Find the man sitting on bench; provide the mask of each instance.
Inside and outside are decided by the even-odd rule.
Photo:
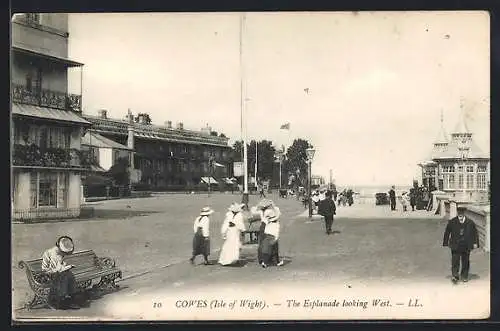
[[[77,309],[81,307],[74,302],[74,296],[76,293],[77,285],[73,274],[70,270],[75,266],[66,264],[63,260],[63,257],[73,253],[74,249],[74,245],[72,239],[67,236],[62,236],[57,241],[55,246],[45,251],[42,257],[42,270],[52,276],[52,286],[48,304],[51,308],[60,309]]]

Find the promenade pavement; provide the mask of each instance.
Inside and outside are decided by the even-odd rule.
[[[280,251],[286,262],[284,266],[264,269],[256,263],[256,247],[252,245],[242,248],[242,267],[223,267],[216,264],[219,249],[222,243],[218,231],[220,215],[214,214],[212,228],[212,260],[215,265],[205,266],[200,264],[192,266],[187,260],[191,239],[191,216],[184,220],[189,225],[162,228],[163,239],[159,239],[158,216],[135,216],[125,221],[137,226],[134,232],[117,234],[108,239],[113,242],[106,244],[102,236],[92,240],[91,247],[98,247],[100,252],[108,252],[117,258],[119,264],[124,270],[125,279],[120,282],[121,290],[92,301],[90,307],[74,311],[53,311],[46,309],[36,309],[29,312],[22,310],[16,312],[18,317],[52,318],[61,317],[120,320],[124,319],[177,319],[208,318],[221,315],[194,315],[188,310],[179,311],[173,308],[174,301],[180,298],[193,299],[214,294],[258,296],[269,295],[269,288],[274,289],[277,297],[305,292],[323,294],[331,292],[354,291],[380,289],[387,293],[398,289],[421,288],[420,293],[432,296],[434,292],[448,293],[448,299],[455,300],[456,296],[483,299],[489,295],[489,255],[479,250],[473,251],[471,258],[471,282],[454,287],[450,283],[450,250],[441,247],[445,221],[426,212],[391,212],[387,206],[375,206],[371,204],[355,204],[350,207],[339,207],[333,228],[335,234],[328,236],[324,233],[324,225],[320,217],[307,218],[307,211],[295,200],[274,198],[283,212]],[[143,210],[182,201],[155,200],[137,202]],[[143,249],[144,240],[138,241],[139,237],[150,237],[154,244],[154,249]],[[107,226],[116,227],[118,221],[97,222],[93,231]],[[277,309],[268,318],[290,318],[285,311]],[[151,310],[155,301],[164,304],[164,312]],[[80,235],[77,242],[83,242],[93,237]],[[216,205],[224,206],[228,203],[220,197]],[[463,318],[466,313],[459,310],[453,310]],[[91,222],[86,224],[85,229],[92,227]],[[141,258],[149,263],[139,263]],[[120,244],[122,249],[112,248]],[[372,316],[366,312],[365,317]]]

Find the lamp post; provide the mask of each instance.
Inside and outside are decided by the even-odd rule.
[[[315,148],[309,147],[311,148],[306,149],[307,160],[308,164],[308,190],[309,210],[309,218],[312,218],[312,199],[311,190],[312,170],[312,161],[314,157],[315,152]]]

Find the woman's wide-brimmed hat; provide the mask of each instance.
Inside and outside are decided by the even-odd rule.
[[[70,254],[71,253],[74,251],[74,245],[73,241],[70,237],[66,236],[63,236],[59,238],[56,243],[57,247],[64,253]]]
[[[211,215],[214,211],[209,207],[205,207],[201,209],[200,215],[202,216],[206,216]]]
[[[244,204],[238,203],[232,203],[228,208],[228,210],[234,213],[241,212],[243,210]]]
[[[277,212],[274,208],[270,208],[265,211],[263,216],[267,219],[268,222],[273,222],[278,220],[279,216]]]
[[[273,205],[274,204],[272,200],[268,199],[263,199],[257,204],[257,208],[262,209],[267,208]]]

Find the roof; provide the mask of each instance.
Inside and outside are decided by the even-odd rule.
[[[208,134],[198,131],[186,129],[178,129],[149,124],[131,123],[125,120],[106,118],[101,118],[91,115],[84,114],[84,117],[88,120],[92,122],[92,128],[94,132],[124,135],[128,135],[128,128],[133,126],[134,132],[134,137],[151,140],[163,141],[190,144],[197,144],[210,145],[231,148],[228,144],[229,138],[225,137],[212,136]]]
[[[13,103],[12,106],[12,114],[17,115],[50,120],[57,121],[78,123],[84,125],[91,125],[91,123],[87,121],[76,113],[71,111],[67,111],[58,109],[42,107],[32,105]]]
[[[114,141],[101,135],[97,133],[91,132],[87,132],[82,138],[81,143],[82,145],[86,145],[101,148],[109,148],[125,150],[133,150],[127,146],[124,145]]]
[[[443,152],[438,155],[434,156],[433,159],[462,159],[462,156],[459,145],[456,141],[452,141]],[[489,156],[484,153],[476,144],[473,140],[468,143],[469,150],[467,154],[467,158],[472,159],[489,159]]]
[[[71,67],[75,67],[82,66],[85,64],[78,62],[74,61],[70,59],[53,55],[42,53],[38,51],[22,47],[16,46],[12,46],[12,50],[20,52],[27,54],[44,58],[54,61],[63,63]]]
[[[434,144],[447,144],[448,142],[447,134],[446,133],[443,126],[442,125],[439,133],[435,140]]]
[[[462,114],[457,124],[456,124],[455,128],[453,132],[454,134],[459,133],[470,133],[470,131],[469,131],[466,123],[465,114]]]

